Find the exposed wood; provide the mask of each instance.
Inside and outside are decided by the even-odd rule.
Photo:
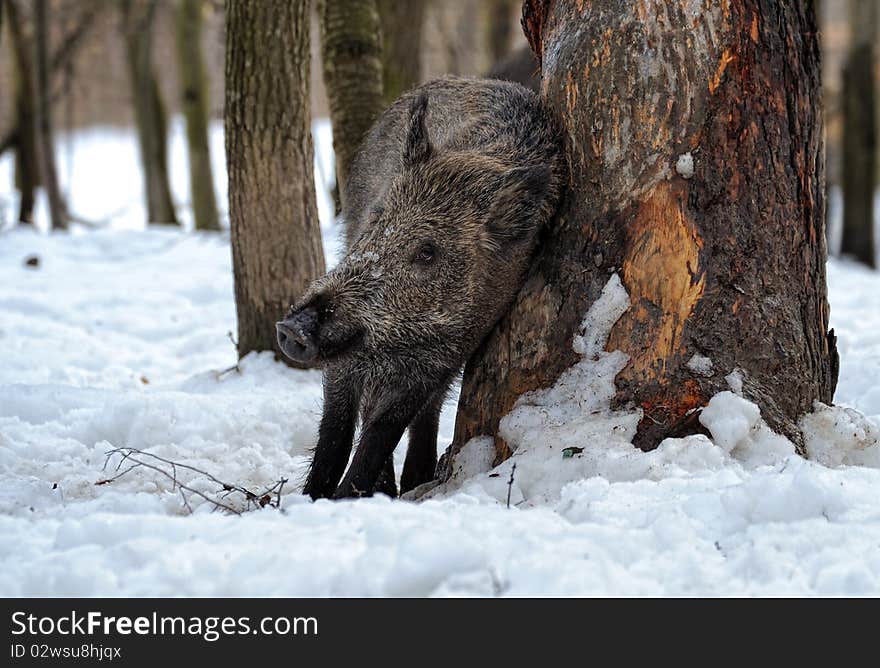
[[[181,101],[181,107],[185,121],[193,215],[196,230],[220,230],[211,162],[208,133],[208,82],[203,62],[201,46],[203,0],[180,0],[177,10],[177,27],[176,42],[179,66]]]
[[[449,465],[463,444],[476,435],[495,435],[497,461],[510,455],[509,445],[497,436],[499,421],[526,391],[549,387],[578,359],[571,346],[585,313],[612,275],[618,272],[633,304],[614,326],[607,347],[628,353],[630,362],[617,378],[614,405],[640,407],[644,413],[634,442],[644,449],[653,448],[665,437],[698,431],[695,409],[729,386],[724,377],[736,370],[743,376],[743,395],[757,403],[769,425],[802,446],[796,420],[818,401],[832,402],[838,363],[833,332],[829,332],[825,274],[824,185],[819,57],[814,16],[806,5],[765,0],[645,0],[633,4],[610,0],[528,0],[523,24],[537,55],[543,56],[542,92],[563,125],[571,180],[563,207],[548,232],[518,301],[466,367]],[[712,370],[704,375],[687,366],[694,354],[712,359]]]
[[[315,196],[312,140],[310,128],[310,68],[308,3],[270,3],[259,0],[228,0],[226,7],[226,106],[225,111],[226,151],[229,180],[229,205],[238,328],[238,351],[240,357],[252,351],[278,350],[274,323],[283,317],[294,297],[303,293],[307,285],[325,271]]]

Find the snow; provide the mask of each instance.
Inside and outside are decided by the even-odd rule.
[[[626,361],[623,353],[603,350],[606,334],[629,302],[621,283],[613,277],[572,343],[581,360],[552,387],[523,397],[501,424],[501,435],[516,450],[513,458],[493,469],[493,439],[474,438],[458,458],[454,479],[415,502],[377,498],[343,502],[309,502],[299,492],[321,413],[320,374],[293,371],[264,354],[247,356],[235,371],[235,350],[226,333],[235,330],[228,234],[144,228],[131,133],[101,130],[73,136],[73,208],[81,217],[112,220],[105,229],[50,236],[20,229],[3,231],[0,246],[0,594],[7,596],[292,595],[338,596],[709,595],[880,595],[880,468],[880,275],[844,261],[829,262],[830,302],[841,354],[841,374],[835,407],[819,406],[801,421],[810,460],[794,456],[790,442],[769,430],[756,407],[741,397],[742,373],[718,368],[732,388],[714,397],[698,417],[711,435],[666,440],[652,453],[638,452],[629,441],[640,413],[609,409],[613,377]],[[222,480],[260,491],[287,477],[280,511],[269,506],[237,516],[218,512],[194,493],[185,500],[167,477],[141,467],[98,486],[116,473],[117,455],[104,470],[107,450],[132,447],[209,472]],[[175,198],[184,203],[188,187],[177,122],[171,152]],[[0,215],[9,220],[14,209],[10,160],[0,160]],[[326,122],[316,126],[319,181],[332,171]],[[177,470],[179,481],[212,496],[218,487],[197,471]],[[323,191],[319,200],[326,244],[336,244],[337,229]],[[455,397],[441,417],[440,448],[453,437]],[[222,137],[212,133],[218,194],[223,194]],[[508,484],[514,462],[511,508],[506,507]],[[244,510],[243,500],[230,494],[229,503]],[[26,266],[28,256],[39,257],[38,267]],[[395,459],[400,472],[403,446]]]
[[[692,152],[688,152],[678,156],[675,167],[677,173],[685,179],[689,179],[693,177],[694,173],[694,158]]]
[[[714,372],[712,360],[705,356],[699,354],[695,354],[688,360],[687,367],[699,375],[707,377],[711,377]]]

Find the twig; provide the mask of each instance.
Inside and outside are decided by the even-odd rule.
[[[62,42],[50,59],[50,67],[53,72],[58,70],[72,58],[82,39],[91,29],[96,18],[103,9],[103,3],[95,0],[83,9],[74,26],[63,38]]]
[[[216,379],[220,380],[227,374],[233,371],[237,372],[237,373],[241,374],[241,370],[239,364],[236,364],[230,367],[219,371],[215,371]]]
[[[205,471],[184,463],[176,462],[157,455],[134,448],[116,448],[106,452],[105,470],[113,457],[117,454],[120,458],[115,468],[116,475],[97,481],[95,485],[109,484],[127,474],[135,468],[144,467],[159,473],[172,480],[172,490],[179,490],[188,510],[192,513],[192,508],[184,492],[189,492],[214,505],[214,510],[219,509],[239,515],[243,512],[181,482],[178,478],[178,469],[189,470],[207,478],[221,488],[223,498],[234,492],[243,495],[248,510],[269,506],[279,508],[281,504],[281,491],[288,478],[282,478],[271,486],[256,493],[242,486],[225,482]],[[149,461],[149,459],[170,466],[170,472],[156,463]],[[120,472],[123,465],[128,462],[132,464]],[[275,494],[275,502],[271,501]]]
[[[193,511],[193,510],[188,500],[185,495],[183,487],[179,487],[181,497],[182,497],[184,504],[188,510],[191,515]]]
[[[511,470],[510,477],[508,481],[507,501],[506,505],[509,510],[510,505],[512,486],[514,482],[514,476],[516,468],[516,463],[514,462]]]

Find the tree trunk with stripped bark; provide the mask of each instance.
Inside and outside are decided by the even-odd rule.
[[[814,12],[805,3],[770,0],[591,0],[526,0],[523,27],[542,64],[542,96],[562,124],[570,173],[567,196],[555,221],[551,224],[518,300],[466,367],[448,471],[452,470],[456,453],[472,436],[494,435],[497,462],[512,454],[498,432],[498,424],[525,392],[551,386],[579,358],[571,347],[585,313],[614,274],[619,275],[632,303],[611,331],[606,349],[626,352],[630,361],[617,377],[613,407],[637,407],[644,411],[634,443],[644,449],[655,448],[663,438],[699,432],[698,409],[729,384],[724,378],[736,370],[741,375],[743,396],[757,403],[769,424],[803,449],[797,420],[818,401],[831,403],[836,383],[838,362],[826,295],[824,215],[824,175],[819,56]],[[688,364],[696,357],[711,360],[711,366]]]

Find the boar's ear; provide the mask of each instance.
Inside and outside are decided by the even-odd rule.
[[[542,165],[517,167],[507,172],[501,177],[501,181],[492,202],[489,225],[490,231],[503,240],[513,241],[525,235],[536,226],[535,215],[541,208],[547,195],[550,184],[551,174],[549,167]]]
[[[407,133],[405,140],[403,154],[403,161],[406,166],[412,166],[424,162],[430,157],[432,149],[429,139],[425,123],[428,101],[427,93],[421,93],[412,103],[410,109],[410,116]]]

